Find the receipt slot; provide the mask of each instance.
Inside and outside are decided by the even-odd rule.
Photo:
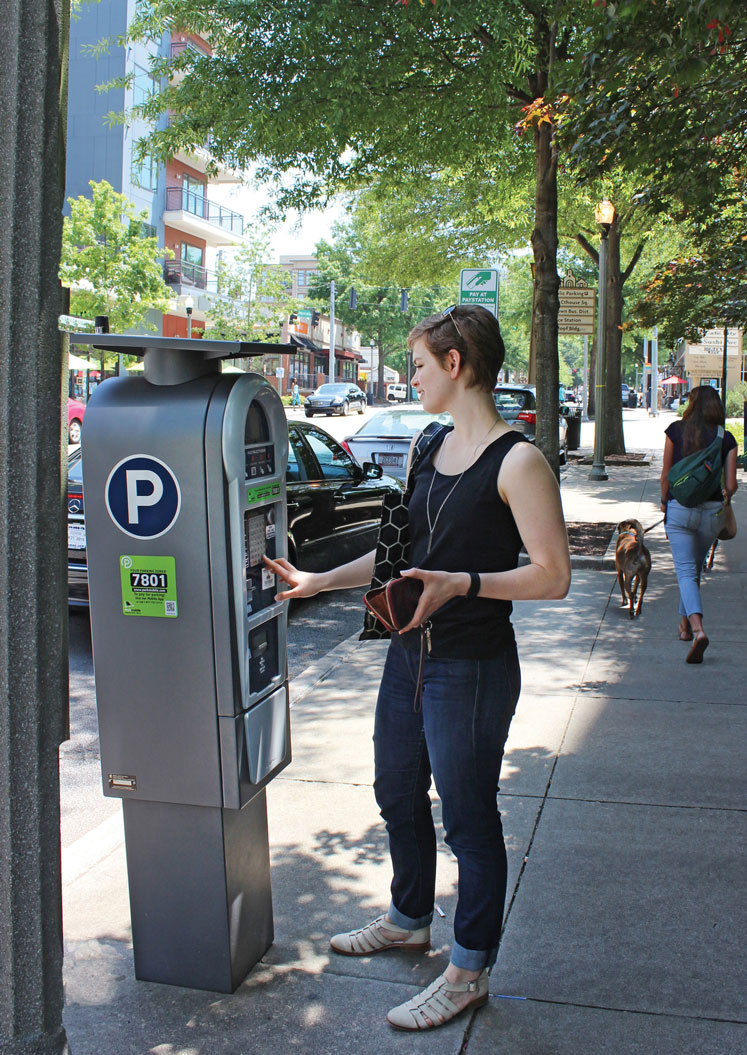
[[[288,442],[285,413],[275,389],[258,374],[220,374],[219,359],[257,353],[257,345],[87,333],[75,341],[144,357],[143,375],[111,379],[98,387],[88,405],[83,432],[83,466],[91,622],[104,794],[122,798],[136,976],[141,979],[232,993],[274,940],[265,787],[290,761],[285,605],[274,602],[277,584],[262,558],[285,556],[287,536],[285,482]]]

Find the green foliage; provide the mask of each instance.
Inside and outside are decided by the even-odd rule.
[[[726,393],[726,417],[737,417],[743,415],[744,405],[747,400],[747,382],[741,382]],[[734,432],[734,427],[730,426],[730,431]]]
[[[298,302],[291,297],[288,271],[269,262],[269,233],[248,238],[232,258],[223,254],[218,266],[218,296],[211,307],[209,336],[213,339],[232,340],[255,340],[274,343],[280,341],[283,319],[297,307]]]
[[[329,312],[330,281],[334,281],[336,290],[336,318],[348,327],[360,331],[362,343],[375,345],[381,351],[381,361],[404,373],[406,366],[406,338],[411,328],[424,317],[437,311],[456,299],[456,285],[400,285],[382,276],[379,249],[386,244],[388,232],[374,222],[374,215],[368,208],[359,205],[352,213],[349,222],[334,226],[332,243],[322,242],[317,246],[318,273],[308,293],[309,298],[323,311]],[[404,287],[408,291],[408,309],[401,311],[401,291]],[[350,292],[353,287],[357,292],[357,308],[350,309]],[[399,277],[404,278],[401,266]]]
[[[145,327],[148,310],[167,311],[171,302],[171,294],[163,279],[163,255],[174,255],[158,246],[157,238],[143,236],[143,224],[147,222],[147,212],[137,213],[129,199],[118,193],[105,181],[90,182],[92,197],[68,198],[71,214],[64,219],[60,278],[63,285],[70,288],[70,314],[91,319],[96,315],[108,314],[112,333]]]

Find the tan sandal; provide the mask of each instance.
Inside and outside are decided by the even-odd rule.
[[[425,1030],[443,1025],[469,1008],[474,1009],[482,1006],[488,1001],[489,973],[485,969],[475,981],[464,983],[452,983],[442,974],[429,986],[410,1000],[390,1010],[387,1015],[388,1022],[397,1029],[409,1031]],[[460,993],[475,994],[464,1006],[458,1006],[452,1001],[451,996]]]
[[[337,953],[350,956],[366,956],[393,948],[401,948],[413,950],[423,950],[430,947],[430,926],[417,929],[411,931],[393,924],[381,915],[361,929],[335,935],[330,940],[330,947]],[[390,938],[388,934],[396,934],[397,938]],[[389,933],[384,934],[384,929]]]

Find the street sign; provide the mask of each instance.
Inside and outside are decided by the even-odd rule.
[[[593,335],[594,331],[595,305],[595,290],[587,285],[584,279],[577,279],[570,273],[562,280],[559,292],[558,334],[563,335]]]
[[[498,313],[499,291],[499,272],[495,269],[463,269],[460,274],[460,288],[459,305],[474,304],[484,307],[497,317]]]

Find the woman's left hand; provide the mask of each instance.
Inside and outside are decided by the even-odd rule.
[[[469,584],[469,578],[468,573],[455,573],[414,568],[406,570],[401,573],[403,577],[420,579],[424,585],[424,589],[412,619],[399,633],[403,634],[418,627],[453,597],[466,595]]]

